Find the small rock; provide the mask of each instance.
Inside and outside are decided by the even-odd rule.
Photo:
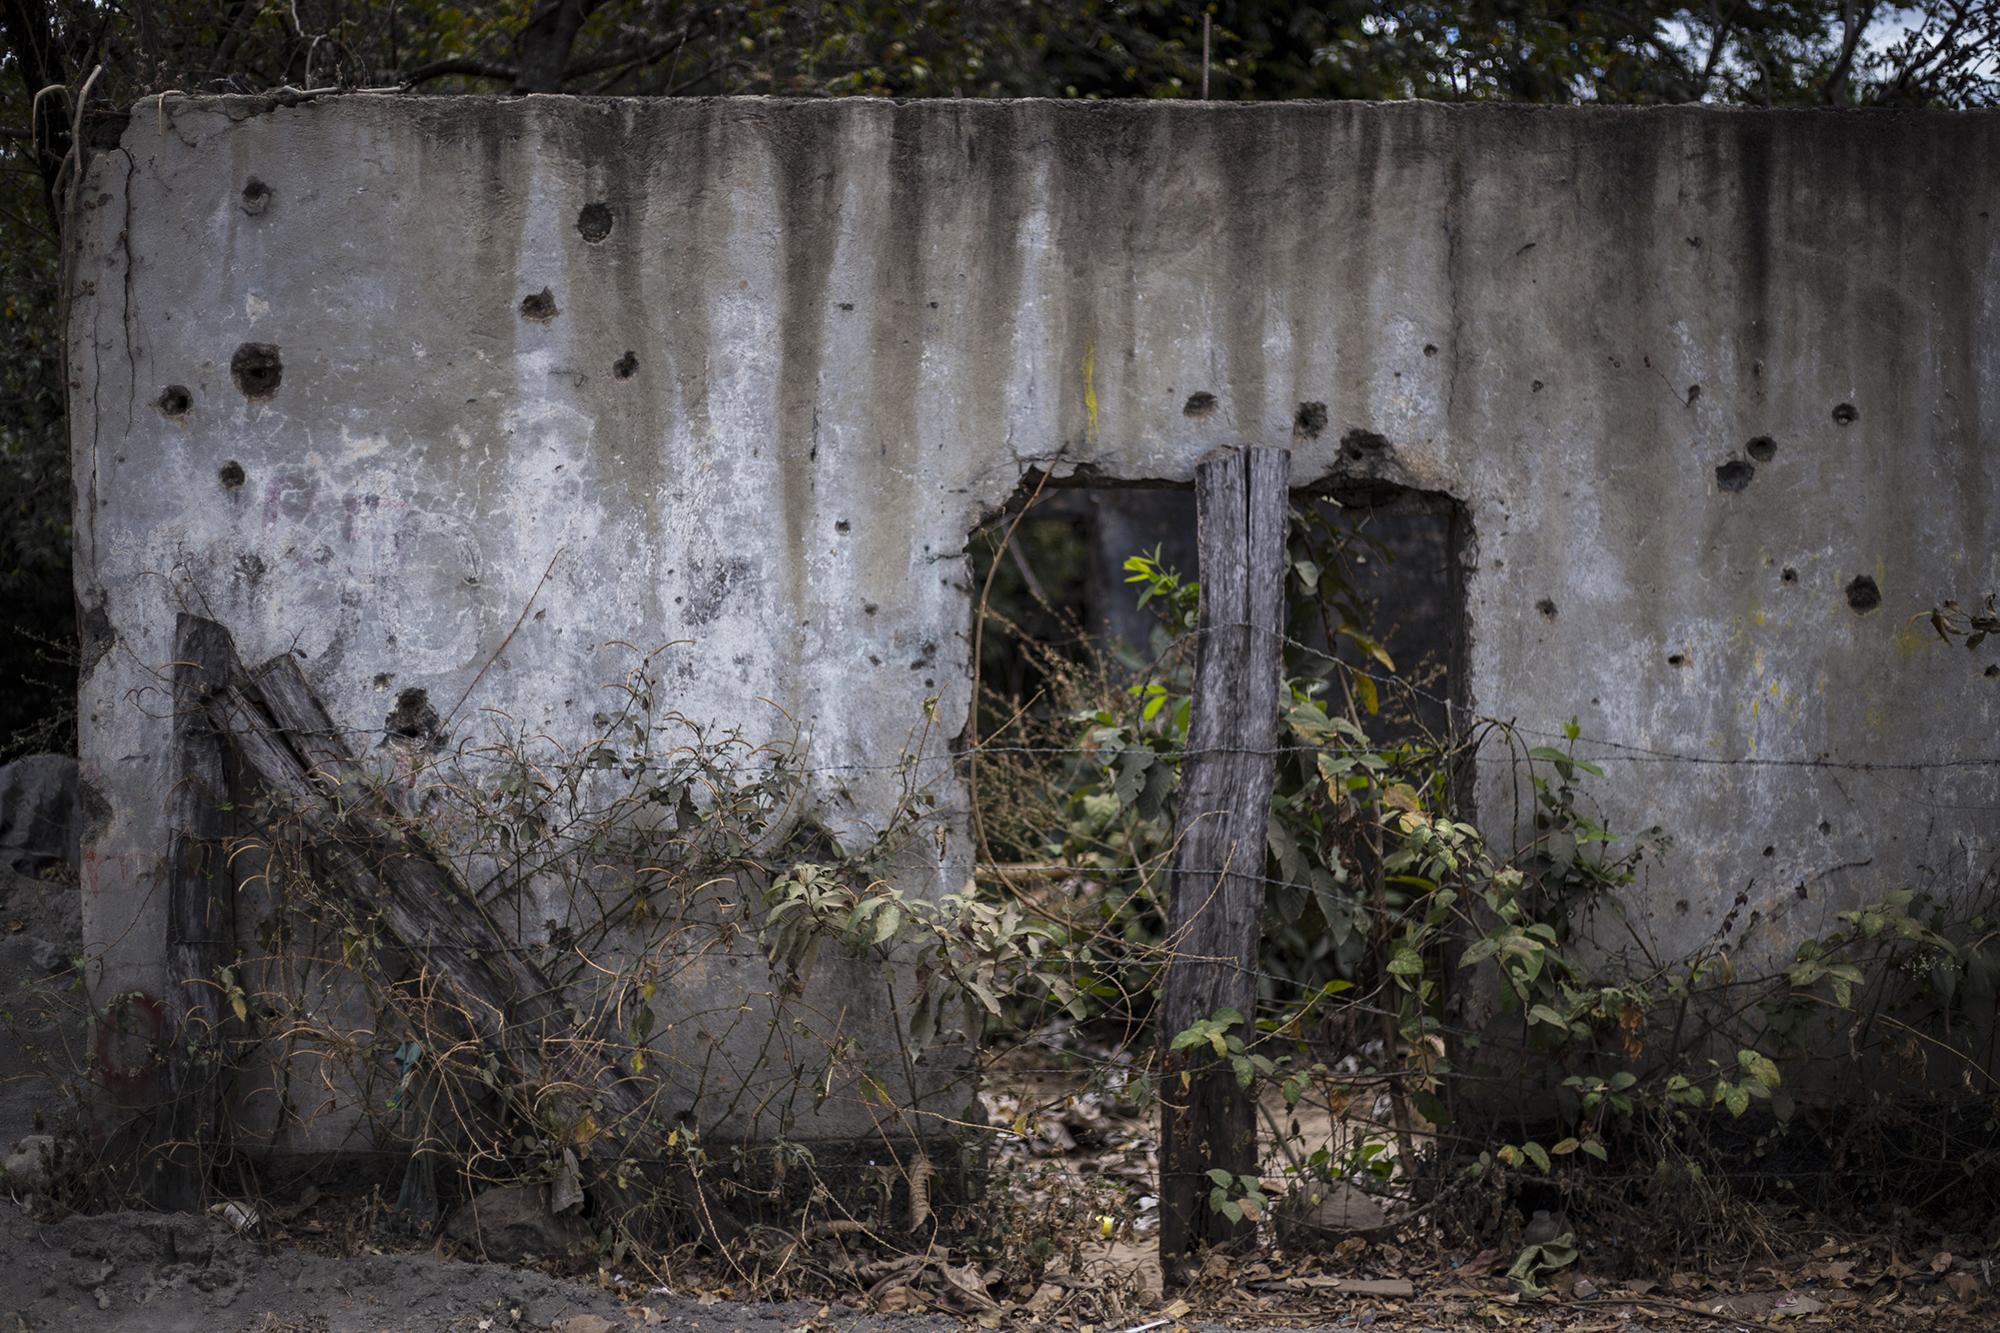
[[[1303,1251],[1318,1249],[1336,1238],[1374,1235],[1387,1229],[1389,1220],[1381,1205],[1371,1196],[1344,1181],[1327,1184],[1314,1184],[1287,1198],[1279,1210],[1279,1225],[1286,1244]]]
[[[73,757],[47,754],[25,757],[0,767],[0,863],[30,875],[52,861],[77,865],[81,808],[78,763]]]
[[[55,1155],[55,1139],[48,1135],[29,1135],[18,1140],[14,1149],[0,1166],[4,1171],[7,1185],[14,1189],[30,1192],[46,1189]]]
[[[31,961],[38,970],[49,973],[64,971],[68,965],[68,959],[64,950],[56,944],[47,940],[35,939],[31,946]]]
[[[1555,1215],[1545,1209],[1536,1209],[1523,1232],[1524,1245],[1540,1245],[1552,1243],[1569,1231],[1566,1219]]]
[[[594,1239],[588,1227],[573,1213],[558,1217],[550,1212],[543,1187],[536,1183],[490,1188],[455,1209],[446,1223],[446,1235],[455,1240],[479,1247],[488,1258],[510,1263],[530,1254],[556,1256],[589,1246]]]
[[[582,1313],[560,1319],[551,1326],[553,1333],[611,1333],[617,1327],[607,1319],[592,1313]]]

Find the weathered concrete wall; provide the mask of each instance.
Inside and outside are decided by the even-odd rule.
[[[838,825],[881,820],[930,695],[942,702],[925,751],[939,757],[967,709],[966,533],[1034,467],[1178,481],[1220,443],[1293,443],[1297,479],[1363,475],[1456,496],[1471,522],[1469,694],[1476,708],[1549,734],[1574,715],[1613,767],[1601,790],[1614,825],[1664,824],[1678,842],[1630,902],[1636,929],[1665,952],[1710,935],[1744,893],[1770,944],[1824,924],[1844,900],[1901,882],[1964,883],[1991,862],[1994,733],[2000,685],[1907,620],[1940,596],[1970,597],[2000,583],[2000,179],[2000,117],[1963,114],[1862,115],[1391,106],[465,100],[357,96],[277,109],[249,100],[147,102],[89,175],[72,337],[80,595],[90,630],[82,746],[98,814],[86,847],[87,930],[99,992],[160,989],[164,667],[177,605],[209,609],[257,656],[295,647],[344,725],[380,729],[397,690],[416,688],[549,734],[579,740],[623,662],[607,644],[691,641],[666,659],[677,709],[781,733],[767,698],[809,729],[821,797]],[[283,381],[261,398],[232,384],[231,357],[248,342],[278,347]],[[1517,806],[1503,753],[1483,767],[1481,810],[1502,837]],[[759,964],[748,955],[709,976],[725,1005]],[[964,839],[948,842],[934,884],[963,882]],[[1872,577],[1881,606],[1858,614],[1844,590]],[[1324,430],[1297,431],[1301,403],[1326,404]],[[867,976],[848,975],[855,1008],[879,1007]],[[185,413],[157,406],[170,385],[188,390]],[[1358,429],[1387,449],[1343,450]]]

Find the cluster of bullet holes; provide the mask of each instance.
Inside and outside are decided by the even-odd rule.
[[[233,490],[241,487],[246,479],[245,470],[239,462],[231,460],[224,463],[218,470],[218,481],[224,489]]]
[[[545,287],[539,291],[523,297],[519,307],[520,313],[523,318],[539,322],[546,322],[556,317],[558,310],[552,291]]]
[[[1328,410],[1325,402],[1311,401],[1300,403],[1296,409],[1294,423],[1294,437],[1298,439],[1317,439],[1328,424]]]
[[[1755,464],[1739,459],[1732,459],[1715,467],[1715,476],[1718,489],[1725,493],[1739,493],[1748,487],[1755,475]],[[1768,436],[1758,436],[1749,441],[1744,450],[1755,462],[1768,462],[1775,457],[1777,446],[1775,440]]]
[[[246,182],[241,195],[241,206],[244,213],[250,216],[258,216],[265,212],[273,198],[273,192],[269,186],[254,176]]]
[[[580,209],[575,228],[587,243],[598,244],[608,237],[614,227],[614,219],[610,206],[601,202],[593,202]]]
[[[240,392],[250,399],[263,399],[274,395],[282,381],[282,365],[279,350],[275,345],[260,343],[245,343],[238,347],[232,357],[230,366],[232,378]]]
[[[613,364],[614,375],[621,380],[629,379],[635,374],[638,366],[638,359],[633,351],[628,349],[618,361]]]
[[[188,412],[192,404],[191,394],[186,386],[176,384],[169,386],[162,392],[157,401],[158,408],[166,417],[178,417]]]
[[[1878,585],[1872,577],[1865,575],[1858,575],[1850,582],[1845,590],[1848,604],[1856,613],[1865,615],[1881,606],[1882,598]]]
[[[1209,417],[1218,409],[1219,403],[1215,394],[1205,391],[1198,391],[1189,395],[1184,404],[1183,413],[1185,417],[1198,420]]]

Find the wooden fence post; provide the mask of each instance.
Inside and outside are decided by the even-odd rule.
[[[1167,1048],[1176,1034],[1226,1008],[1242,1015],[1241,1036],[1250,1041],[1256,991],[1254,968],[1260,934],[1284,616],[1284,573],[1289,501],[1289,450],[1261,447],[1219,450],[1203,458],[1195,470],[1201,586],[1197,666],[1187,747],[1181,778],[1160,1036],[1163,1047],[1160,1254],[1168,1281],[1182,1280],[1187,1255],[1202,1245],[1228,1242],[1243,1230],[1210,1207],[1211,1168],[1256,1178],[1258,1162],[1255,1104],[1226,1062],[1206,1043],[1178,1051]]]
[[[166,942],[169,977],[167,1004],[172,1024],[164,1050],[166,1109],[164,1152],[148,1193],[157,1205],[170,1210],[193,1210],[203,1203],[224,1123],[223,1048],[231,1008],[216,974],[234,957],[236,887],[223,840],[229,815],[228,746],[207,713],[210,699],[228,685],[235,655],[228,633],[212,621],[184,613],[177,619],[172,677],[174,706],[169,811]]]
[[[605,1217],[663,1201],[704,1236],[717,1239],[742,1234],[738,1220],[710,1207],[695,1169],[671,1151],[661,1158],[661,1130],[675,1123],[675,1109],[660,1103],[661,1085],[625,1070],[612,1048],[574,1015],[561,990],[525,950],[509,940],[464,880],[383,797],[289,654],[279,656],[250,674],[236,661],[226,629],[210,626],[229,653],[228,685],[207,699],[208,715],[269,807],[267,818],[301,841],[321,872],[321,888],[375,923],[386,948],[421,964],[427,990],[413,1012],[423,1023],[430,1054],[473,1081],[489,1068],[501,1093],[547,1137],[587,1147],[580,1173]]]

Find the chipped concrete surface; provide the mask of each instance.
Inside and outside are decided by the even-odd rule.
[[[343,725],[380,730],[402,689],[467,703],[453,726],[510,725],[581,738],[627,644],[667,644],[675,708],[773,736],[804,728],[832,823],[865,830],[894,804],[899,757],[935,695],[941,723],[922,742],[949,811],[959,795],[944,755],[968,710],[966,533],[1034,468],[1178,482],[1217,444],[1293,443],[1301,481],[1363,475],[1457,497],[1475,536],[1467,583],[1471,703],[1545,740],[1573,715],[1611,771],[1600,787],[1613,826],[1664,825],[1677,843],[1629,898],[1634,931],[1665,952],[1710,936],[1742,894],[1769,949],[1824,926],[1843,902],[1905,883],[1965,885],[1989,866],[2000,684],[1907,621],[1942,596],[1969,600],[2000,582],[1994,513],[2000,470],[2000,180],[2000,116],[1495,107],[397,98],[360,95],[274,109],[242,99],[148,101],[89,172],[71,328],[79,594],[89,630],[81,745],[98,816],[86,839],[85,918],[98,994],[161,988],[167,663],[175,609],[195,606],[230,624],[250,658],[295,649]],[[1503,747],[1482,759],[1478,808],[1503,840],[1520,805]],[[953,838],[928,877],[939,889],[963,882],[968,848]],[[277,348],[274,374],[231,364],[248,343]],[[1326,429],[1295,439],[1302,404],[1325,404]],[[1860,615],[1845,590],[1872,577],[1882,604]],[[869,976],[827,980],[877,1009]]]

